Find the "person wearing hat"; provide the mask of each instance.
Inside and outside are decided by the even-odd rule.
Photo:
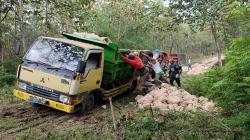
[[[142,88],[146,79],[147,75],[147,71],[148,72],[139,56],[140,55],[138,55],[134,53],[131,53],[127,56],[125,56],[121,55],[121,56],[123,60],[124,61],[131,65],[135,70],[135,75],[137,78],[137,80],[138,90],[142,90]]]

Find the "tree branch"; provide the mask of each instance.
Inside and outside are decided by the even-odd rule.
[[[7,16],[9,12],[11,9],[12,8],[8,8],[7,12],[5,14],[1,20],[0,21],[1,24]]]

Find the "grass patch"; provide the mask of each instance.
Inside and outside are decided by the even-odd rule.
[[[13,96],[13,91],[15,86],[8,86],[6,85],[0,88],[0,104],[13,103],[19,102],[19,98],[18,100],[17,98]]]
[[[198,112],[170,112],[164,115],[164,123],[159,123],[155,121],[153,117],[141,115],[142,117],[137,118],[129,121],[124,124],[126,127],[126,139],[134,139],[134,138],[142,140],[147,139],[167,139],[165,138],[174,139],[195,139],[199,140],[208,139],[215,139],[219,138],[224,139],[240,139],[244,137],[241,131],[237,129],[233,129],[224,124],[219,116]],[[157,116],[157,114],[154,115]]]
[[[11,117],[7,117],[5,118],[1,118],[0,121],[0,129],[1,131],[12,128],[13,128],[17,127],[21,124],[19,123],[18,122],[15,118]]]
[[[122,118],[117,118],[118,126],[118,138],[129,140],[138,139],[136,140],[154,139],[161,140],[169,138],[170,139],[178,139],[182,140],[189,139],[199,140],[210,139],[225,139],[229,140],[238,139],[244,139],[245,137],[241,130],[239,129],[232,128],[225,124],[225,119],[220,116],[212,114],[208,114],[201,112],[169,112],[163,116],[165,121],[162,123],[155,121],[155,118],[161,114],[157,111],[154,111],[153,117],[150,110],[141,110],[135,109],[130,115],[134,116],[130,120],[125,120]],[[93,124],[86,124],[82,126],[77,126],[69,128],[63,128],[44,134],[38,130],[34,129],[29,130],[21,133],[16,136],[16,139],[25,140],[31,139],[48,140],[65,140],[70,139],[74,140],[81,139],[86,140],[84,139],[98,140],[115,139],[114,133],[111,120],[109,119],[104,122]]]
[[[91,126],[87,124],[84,126],[77,126],[70,128],[62,128],[58,130],[54,130],[50,132],[44,133],[42,132],[38,129],[30,129],[27,131],[20,133],[17,135],[16,135],[14,139],[19,140],[70,140],[90,140],[88,139],[95,140],[101,140],[114,139],[114,136],[112,132],[113,130],[111,125],[109,124],[111,123],[107,123],[107,125],[103,126],[98,125],[98,124]]]

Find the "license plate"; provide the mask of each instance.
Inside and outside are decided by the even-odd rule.
[[[35,97],[31,96],[29,99],[29,102],[32,103],[44,105],[46,102],[46,101],[40,98]]]

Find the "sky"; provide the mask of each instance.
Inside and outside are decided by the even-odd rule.
[[[164,4],[168,6],[170,1],[168,0],[164,0]]]

